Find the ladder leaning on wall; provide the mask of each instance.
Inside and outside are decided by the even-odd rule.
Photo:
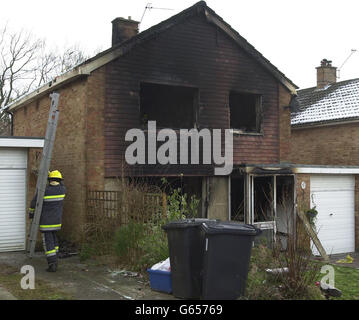
[[[37,198],[34,215],[31,225],[27,248],[28,254],[29,252],[29,257],[33,257],[34,255],[38,232],[43,203],[43,199],[45,192],[48,176],[49,169],[51,161],[52,152],[54,144],[56,133],[57,125],[59,114],[58,106],[59,98],[59,94],[57,93],[50,94],[51,102],[49,115],[45,138],[44,146],[42,151],[42,155],[36,187]]]

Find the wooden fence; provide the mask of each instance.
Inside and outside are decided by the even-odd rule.
[[[120,224],[127,224],[130,219],[143,222],[159,217],[165,217],[167,214],[167,201],[166,194],[162,193],[139,193],[136,195],[130,194],[132,195],[125,194],[120,191],[110,191],[88,190],[87,195],[87,215],[89,219],[98,216],[117,219]]]

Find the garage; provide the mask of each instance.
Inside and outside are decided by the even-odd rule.
[[[355,252],[355,179],[354,175],[310,175],[310,189],[311,207],[316,206],[318,213],[316,222],[316,226],[319,239],[328,255],[334,254],[351,252]],[[312,246],[314,255],[319,255],[315,246]]]
[[[0,137],[0,252],[25,250],[26,240],[26,218],[27,164],[28,152],[29,148],[42,148],[45,140],[34,138]]]

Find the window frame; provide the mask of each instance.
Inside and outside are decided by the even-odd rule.
[[[193,97],[192,112],[192,119],[193,123],[191,128],[184,128],[183,126],[179,128],[175,127],[167,126],[157,126],[157,129],[162,129],[167,128],[175,130],[186,129],[198,128],[199,118],[200,91],[200,88],[196,86],[188,84],[174,82],[167,82],[147,80],[140,80],[138,86],[138,100],[139,120],[141,127],[145,130],[147,130],[147,125],[144,125],[143,122],[141,107],[141,86],[144,84],[164,86],[179,87],[190,89],[194,91]]]
[[[255,135],[262,136],[263,134],[263,96],[261,93],[252,91],[234,90],[230,90],[228,95],[228,99],[229,121],[229,127],[233,134],[242,135]],[[255,102],[256,124],[256,131],[244,131],[238,128],[235,128],[231,126],[231,111],[230,98],[231,94],[244,95],[251,95],[255,96],[256,100]]]

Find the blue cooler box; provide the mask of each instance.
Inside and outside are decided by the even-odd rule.
[[[167,293],[172,293],[172,285],[171,272],[158,270],[147,269],[148,273],[149,273],[150,285],[151,289]]]

